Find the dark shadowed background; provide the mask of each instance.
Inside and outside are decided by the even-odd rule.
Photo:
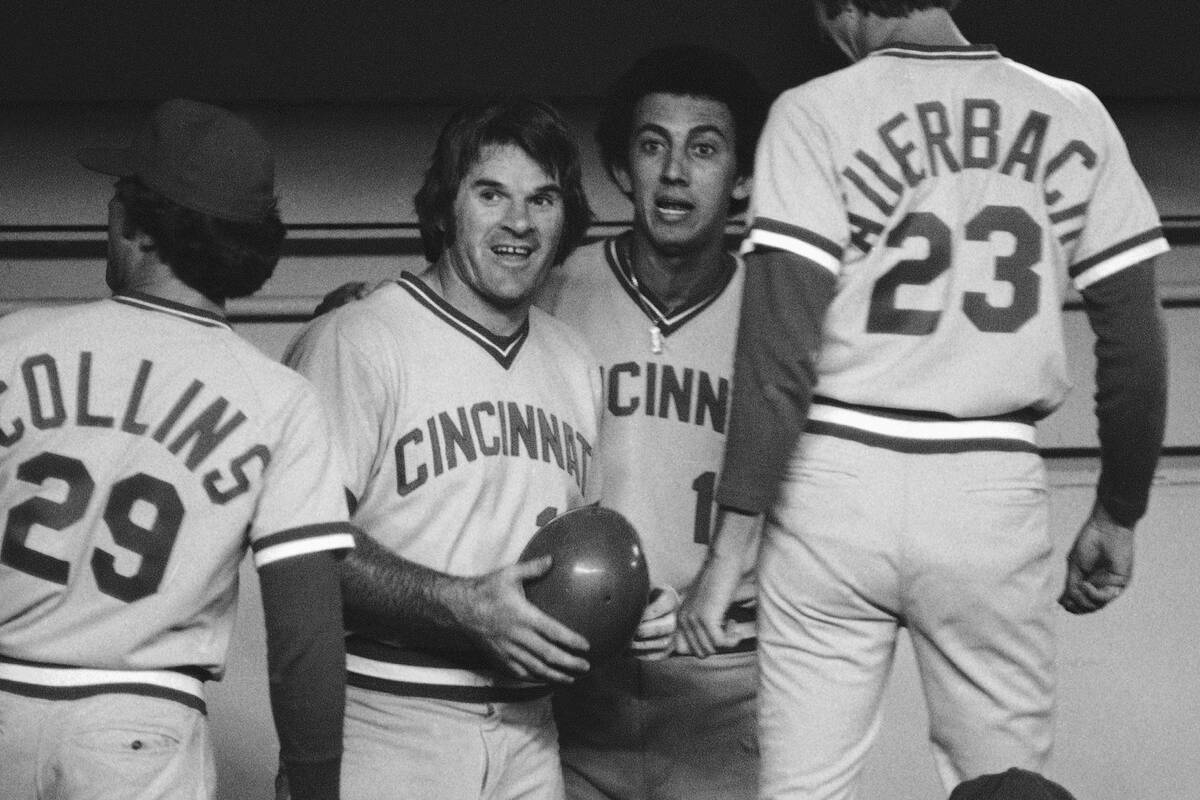
[[[178,95],[233,102],[443,102],[482,92],[520,90],[562,99],[595,97],[632,57],[658,45],[688,40],[720,46],[741,55],[775,92],[844,63],[832,46],[818,39],[808,0],[451,0],[280,2],[257,0],[143,0],[88,2],[81,0],[3,0],[6,13],[0,23],[0,102],[154,101]],[[998,44],[1004,53],[1046,71],[1083,82],[1107,99],[1160,99],[1200,97],[1200,32],[1195,3],[1184,0],[965,0],[956,15],[971,40]]]

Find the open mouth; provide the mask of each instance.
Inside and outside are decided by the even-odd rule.
[[[533,247],[525,245],[495,245],[490,249],[494,254],[500,257],[513,258],[528,258],[534,251]]]
[[[683,200],[668,198],[655,198],[655,209],[663,216],[669,218],[676,218],[684,216],[694,209],[694,204]]]

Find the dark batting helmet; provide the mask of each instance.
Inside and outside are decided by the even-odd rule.
[[[649,575],[640,539],[631,522],[614,510],[592,505],[574,509],[556,517],[537,531],[522,553],[521,560],[526,561],[548,554],[553,557],[553,565],[546,574],[525,584],[526,595],[532,603],[588,640],[591,649],[584,655],[593,666],[623,651],[629,645],[648,600]]]

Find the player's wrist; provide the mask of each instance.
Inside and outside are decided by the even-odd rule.
[[[1101,500],[1097,500],[1092,510],[1091,519],[1093,525],[1103,532],[1113,534],[1132,535],[1136,524],[1136,520],[1131,521],[1114,514]]]
[[[490,604],[486,597],[486,576],[472,577],[467,578],[447,575],[438,575],[431,582],[430,586],[432,598],[436,604],[442,608],[452,623],[461,630],[473,632],[479,628],[479,612]]]

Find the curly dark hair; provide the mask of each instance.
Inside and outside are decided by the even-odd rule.
[[[139,230],[152,240],[160,258],[183,283],[217,304],[228,298],[244,297],[254,293],[270,278],[279,259],[286,230],[275,207],[262,221],[245,222],[222,219],[178,205],[132,176],[120,178],[116,184],[116,197],[125,209],[125,236],[131,237]]]
[[[487,146],[511,144],[519,147],[560,185],[564,202],[564,229],[552,263],[559,264],[584,240],[592,215],[583,187],[581,164],[578,149],[566,123],[557,110],[546,102],[522,96],[483,99],[467,104],[454,113],[442,129],[423,182],[414,199],[425,258],[435,263],[455,235],[453,205],[461,184]]]
[[[630,139],[636,106],[647,95],[661,93],[710,99],[723,104],[729,109],[734,122],[736,158],[740,177],[752,174],[755,149],[769,110],[770,97],[744,63],[726,52],[700,45],[675,45],[654,50],[642,56],[614,83],[607,94],[595,136],[605,168],[615,181],[615,170],[627,170]],[[733,201],[731,209],[735,214],[744,210],[748,201]]]
[[[870,13],[880,17],[905,17],[912,12],[932,8],[941,8],[952,12],[959,4],[960,0],[813,0],[827,18],[835,17],[846,7],[852,5],[865,13]]]

